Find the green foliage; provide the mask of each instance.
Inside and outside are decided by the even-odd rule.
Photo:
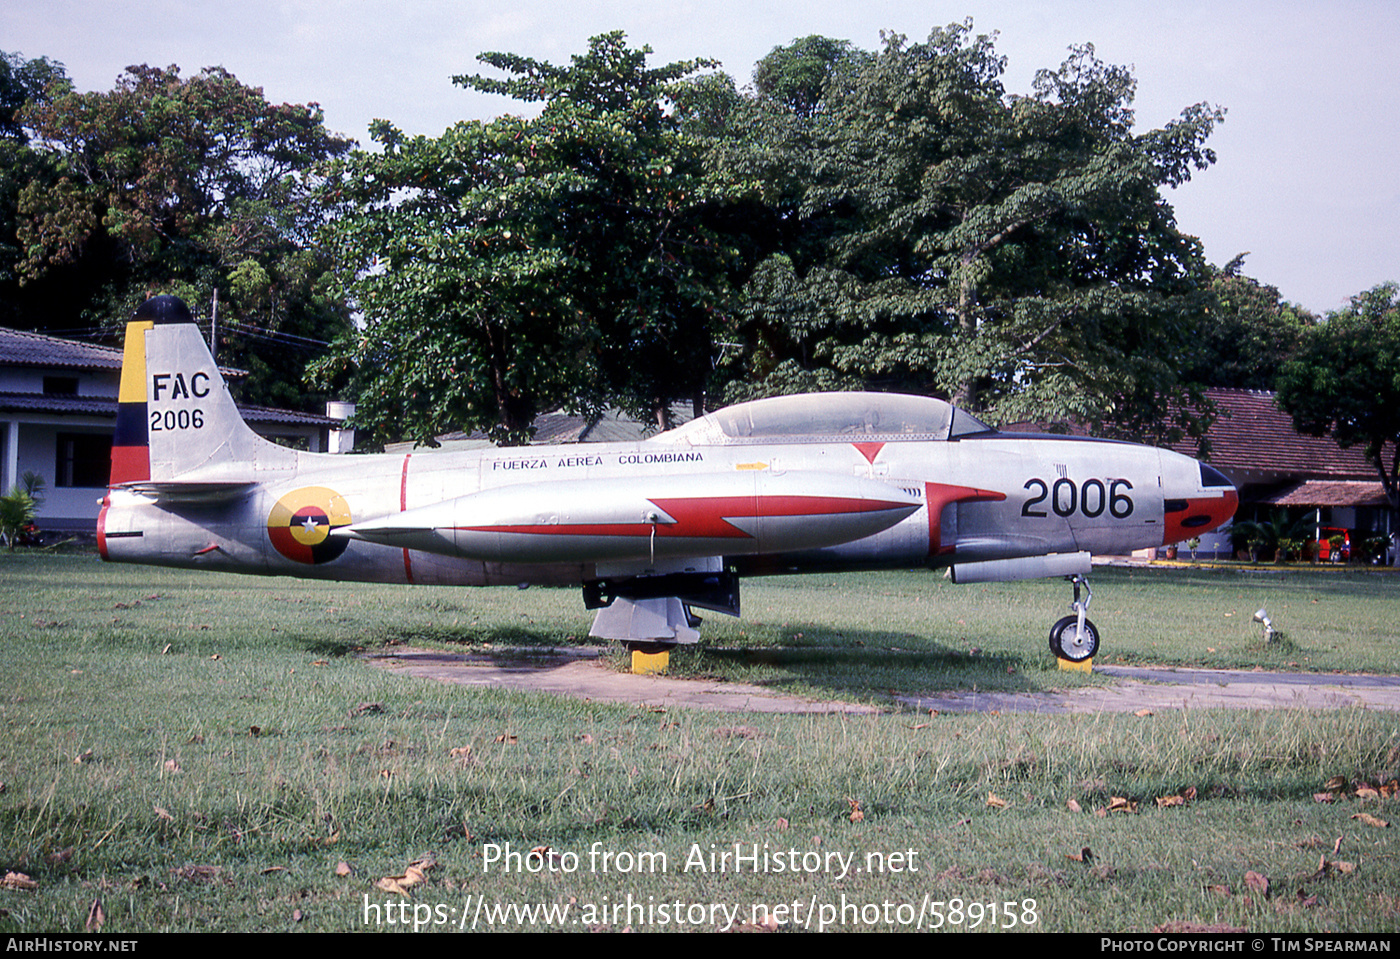
[[[1224,267],[1213,272],[1210,288],[1213,297],[1200,324],[1193,361],[1181,371],[1184,379],[1207,386],[1239,389],[1274,390],[1281,367],[1295,352],[1306,329],[1317,322],[1317,318],[1302,308],[1282,300],[1277,288],[1239,274],[1245,254],[1241,254]]]
[[[32,184],[56,185],[58,175],[56,165],[50,156],[31,147],[29,133],[18,117],[27,104],[42,102],[66,89],[67,81],[63,66],[45,58],[26,60],[20,54],[0,53],[0,325],[23,326],[24,311],[19,302],[19,265],[25,258],[19,239],[19,199],[21,191]]]
[[[991,37],[974,35],[970,23],[934,30],[923,44],[889,35],[881,52],[863,55],[809,38],[764,59],[755,96],[740,101],[710,155],[711,175],[765,205],[775,260],[753,276],[741,330],[747,348],[730,367],[733,396],[769,392],[768,376],[793,364],[878,388],[940,393],[998,420],[1075,418],[1140,434],[1167,420],[1167,399],[1179,386],[1174,363],[1204,306],[1205,265],[1196,241],[1179,233],[1159,188],[1179,184],[1215,159],[1204,143],[1224,111],[1196,105],[1166,128],[1135,136],[1131,131],[1134,81],[1128,70],[1099,62],[1090,46],[1076,47],[1058,70],[1040,70],[1032,96],[1008,96],[1000,83],[1005,64]],[[824,80],[819,104],[810,102],[817,79]]]
[[[590,40],[589,50],[564,67],[497,52],[479,58],[508,77],[456,76],[457,84],[544,105],[538,117],[459,123],[437,138],[408,138],[387,123],[373,131],[383,152],[355,154],[333,168],[325,192],[341,209],[325,234],[342,267],[339,288],[364,314],[364,331],[344,339],[318,371],[323,378],[350,377],[358,391],[357,424],[381,440],[406,435],[426,444],[445,430],[481,428],[503,442],[521,442],[538,412],[561,407],[589,413],[613,403],[665,426],[665,411],[676,398],[700,403],[706,385],[717,317],[725,315],[730,252],[710,223],[696,150],[682,131],[673,106],[700,82],[693,74],[711,64],[700,60],[649,69],[646,48],[632,50],[618,32]]]
[[[1367,457],[1375,466],[1394,511],[1400,512],[1400,286],[1387,282],[1353,298],[1348,308],[1330,314],[1325,321],[1307,330],[1293,359],[1285,364],[1278,383],[1279,407],[1292,415],[1297,430],[1314,436],[1331,435],[1343,449],[1361,444]]]
[[[827,83],[844,60],[857,55],[849,41],[839,41],[815,35],[795,41],[787,47],[777,47],[756,66],[753,77],[755,89],[761,97],[781,104],[799,116],[809,116],[821,105]]]
[[[308,172],[312,165],[346,152],[353,143],[327,134],[316,105],[269,104],[259,89],[246,86],[220,67],[182,78],[178,69],[142,66],[129,67],[111,91],[82,93],[60,84],[18,111],[18,120],[33,137],[31,146],[52,172],[31,177],[17,194],[16,273],[21,283],[50,290],[71,283],[82,297],[82,310],[72,310],[73,323],[118,325],[152,291],[179,292],[198,310],[222,289],[221,323],[226,323],[220,362],[248,367],[252,374],[241,388],[245,401],[291,405],[315,403],[300,386],[305,354],[236,333],[234,323],[263,335],[285,333],[326,341],[347,325],[347,313],[324,290],[325,261],[309,242],[321,216]]]
[[[41,57],[27,60],[18,53],[0,52],[0,140],[21,144],[29,143],[28,133],[18,116],[26,105],[44,101],[65,91],[69,85],[63,64]]]
[[[0,537],[10,549],[14,549],[19,536],[25,528],[33,522],[37,514],[38,504],[34,496],[21,485],[15,484],[8,493],[0,497]]]
[[[1277,508],[1266,520],[1236,521],[1232,527],[1232,537],[1246,546],[1253,556],[1273,557],[1276,562],[1283,563],[1288,557],[1289,553],[1297,551],[1304,540],[1309,538],[1313,523],[1312,518],[1306,515],[1291,519],[1287,508]]]

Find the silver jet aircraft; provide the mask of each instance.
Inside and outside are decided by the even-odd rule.
[[[1228,521],[1237,507],[1237,491],[1219,471],[1176,452],[1113,441],[1000,433],[944,401],[896,394],[840,393],[776,397],[726,408],[642,442],[374,455],[333,455],[294,451],[266,441],[246,427],[186,305],[172,296],[143,303],[127,328],[110,486],[98,523],[99,550],[105,560],[337,580],[476,586],[548,584],[581,585],[586,605],[598,611],[591,634],[639,647],[696,641],[694,606],[739,615],[739,578],[752,575],[947,566],[957,583],[1065,576],[1074,582],[1074,611],[1051,630],[1049,647],[1060,658],[1080,662],[1094,656],[1100,638],[1078,597],[1094,553],[1119,555],[1195,537]]]

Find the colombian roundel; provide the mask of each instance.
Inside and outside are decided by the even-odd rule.
[[[349,540],[330,536],[330,530],[352,524],[351,515],[345,500],[337,493],[325,487],[307,487],[293,491],[280,498],[270,512],[267,523],[270,540],[279,553],[291,560],[307,564],[321,564],[335,559],[345,551]]]

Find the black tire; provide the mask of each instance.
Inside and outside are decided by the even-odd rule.
[[[1099,646],[1099,635],[1096,627],[1086,618],[1084,622],[1083,635],[1078,634],[1078,616],[1067,616],[1055,623],[1050,632],[1049,644],[1052,654],[1061,659],[1072,662],[1082,662],[1093,657],[1096,653]]]

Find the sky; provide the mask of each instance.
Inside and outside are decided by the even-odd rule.
[[[187,76],[206,66],[222,66],[275,102],[320,103],[328,129],[368,145],[371,120],[385,118],[409,134],[436,135],[460,119],[486,119],[523,109],[505,99],[461,90],[451,76],[491,71],[475,61],[479,53],[498,50],[564,64],[595,35],[622,29],[633,46],[651,46],[654,65],[698,58],[715,59],[742,87],[750,81],[754,64],[775,47],[815,33],[877,50],[883,31],[922,41],[933,28],[972,18],[975,33],[997,33],[996,49],[1009,60],[1003,80],[1008,93],[1029,93],[1035,71],[1059,66],[1071,45],[1091,43],[1104,62],[1131,66],[1138,81],[1136,116],[1139,132],[1163,126],[1198,101],[1225,107],[1228,116],[1209,141],[1218,163],[1168,195],[1182,230],[1201,239],[1208,260],[1219,266],[1246,252],[1243,273],[1278,288],[1283,298],[1320,314],[1345,306],[1350,296],[1400,277],[1400,76],[1400,5],[1390,0],[1001,0],[852,1],[848,0],[509,0],[241,0],[237,3],[152,0],[0,0],[0,50],[61,61],[80,90],[109,90],[127,64],[178,65]]]

